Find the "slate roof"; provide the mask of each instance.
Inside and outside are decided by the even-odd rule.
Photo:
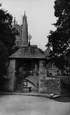
[[[41,59],[45,59],[45,57],[40,51],[37,47],[38,46],[33,46],[35,45],[29,47],[27,46],[21,47],[21,48],[9,57],[10,58],[34,58]]]

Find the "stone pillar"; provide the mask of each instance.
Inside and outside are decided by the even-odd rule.
[[[35,64],[34,75],[35,77],[38,72],[38,68],[37,64]]]
[[[40,60],[39,65],[39,74],[41,78],[41,76],[44,77],[44,76],[47,77],[47,72],[46,67],[45,69],[43,62],[44,64],[44,60]]]
[[[40,71],[43,66],[43,60],[40,60],[39,63],[39,69]]]
[[[40,60],[39,65],[39,87],[38,92],[42,92],[43,90],[43,86],[41,85],[41,81],[45,81],[47,77],[47,71],[45,67],[44,66],[44,60]]]
[[[10,62],[8,70],[8,74],[9,82],[8,87],[9,91],[14,91],[15,83],[15,78],[16,80],[15,75],[15,64],[16,60],[15,59],[11,59]]]

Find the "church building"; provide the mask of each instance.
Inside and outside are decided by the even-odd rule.
[[[19,46],[19,49],[13,54],[9,57],[9,61],[8,76],[9,81],[8,86],[9,90],[12,91],[23,91],[25,87],[26,88],[29,88],[29,91],[35,91],[37,92],[39,88],[39,80],[40,78],[44,78],[44,80],[47,76],[47,66],[46,66],[48,62],[48,58],[47,58],[50,51],[50,50],[49,46],[46,51],[43,54],[42,51],[36,46],[38,45],[31,45],[30,42],[31,37],[32,36],[28,35],[28,26],[26,13],[25,12],[22,20],[22,25],[20,26],[14,22],[14,24],[19,33],[20,34],[16,36],[16,45]]]
[[[18,84],[15,82],[19,80],[18,79],[17,76],[19,76],[18,74],[16,75],[15,73],[20,73],[18,72],[22,69],[20,68],[23,68],[23,72],[25,73],[24,75],[26,79],[28,75],[32,74],[32,76],[35,76],[40,74],[40,70],[44,65],[44,63],[46,59],[44,55],[37,46],[38,45],[31,45],[30,42],[28,35],[28,30],[27,17],[25,13],[24,14],[22,24],[20,27],[20,35],[19,40],[17,36],[16,35],[17,39],[16,42],[20,41],[19,42],[18,44],[20,44],[19,46],[20,48],[13,54],[9,57],[9,65],[8,72],[8,76],[10,80],[9,87],[10,90],[13,91],[15,90]],[[22,80],[23,82],[24,78],[23,76]]]

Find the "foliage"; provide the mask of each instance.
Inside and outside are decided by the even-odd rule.
[[[12,22],[13,18],[11,14],[4,10],[5,9],[0,8],[0,41],[3,42],[8,51],[9,55],[11,54],[13,50],[13,46],[15,45],[15,36],[16,32],[15,34],[15,29],[12,25]]]
[[[16,49],[14,49],[15,41],[15,33],[16,35],[15,29],[12,25],[12,19],[13,19],[12,15],[8,13],[8,12],[1,8],[1,3],[0,6],[0,91],[4,89],[4,86],[6,82],[6,78],[5,77],[7,74],[8,60],[8,56],[12,54]]]
[[[51,42],[53,49],[53,50],[52,54],[54,54],[50,56],[52,57],[51,60],[53,57],[54,62],[58,68],[62,69],[60,70],[65,69],[66,65],[67,67],[66,63],[66,59],[65,61],[66,57],[66,56],[69,51],[70,37],[70,1],[68,0],[55,0],[55,4],[54,6],[55,12],[54,12],[56,19],[57,17],[57,22],[54,24],[56,28],[56,30],[54,31],[50,31],[50,35],[48,36],[50,44]],[[62,67],[61,65],[62,63]]]
[[[4,44],[0,41],[0,91],[3,90],[3,87],[6,81],[5,76],[7,74],[8,60],[8,54],[7,49]]]

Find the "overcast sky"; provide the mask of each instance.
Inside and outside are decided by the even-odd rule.
[[[54,30],[55,28],[52,24],[56,22],[56,18],[54,16],[54,7],[53,9],[54,4],[54,0],[0,0],[0,4],[2,1],[2,9],[3,7],[6,11],[7,9],[9,13],[12,14],[13,17],[16,17],[16,19],[20,25],[22,22],[22,16],[24,15],[24,11],[26,11],[27,18],[28,24],[28,32],[32,35],[31,44],[39,45],[38,46],[38,47],[43,49],[44,51],[46,48],[45,46],[47,42],[47,37],[49,34],[50,30]]]

